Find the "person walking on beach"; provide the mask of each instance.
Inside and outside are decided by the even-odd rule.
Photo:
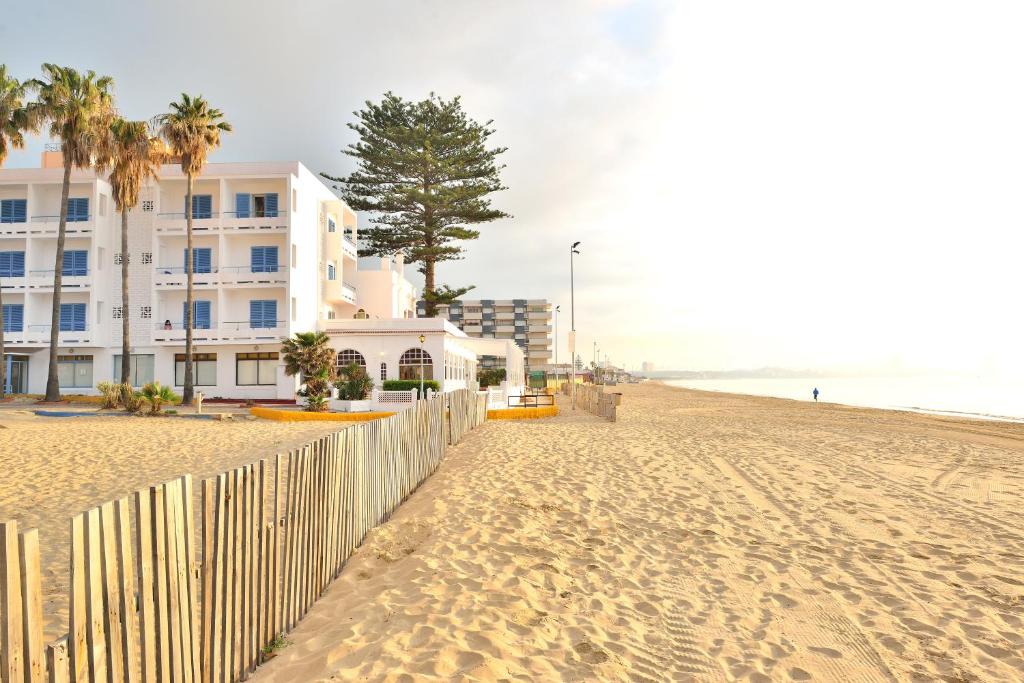
[[[815,387],[812,392],[813,396],[815,402],[819,401],[818,400],[819,391],[817,387]]]

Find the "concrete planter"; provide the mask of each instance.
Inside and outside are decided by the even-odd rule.
[[[353,413],[362,412],[369,412],[371,409],[371,400],[347,400],[329,399],[329,405],[332,410],[343,412],[349,412]]]

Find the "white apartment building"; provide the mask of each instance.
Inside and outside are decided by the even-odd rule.
[[[417,292],[405,278],[401,259],[383,259],[380,270],[357,271],[357,215],[301,163],[210,163],[194,186],[194,311],[195,374],[197,390],[211,397],[293,399],[298,379],[285,377],[279,355],[280,340],[296,332],[324,329],[331,320],[359,318],[413,318]],[[120,217],[114,207],[108,182],[91,172],[72,172],[61,300],[59,372],[62,393],[94,393],[95,383],[120,377],[122,315],[120,263],[128,258],[133,382],[137,387],[154,379],[180,390],[183,379],[186,233],[185,210],[186,181],[178,165],[162,167],[159,180],[143,188],[139,205],[130,215],[128,254],[120,250]],[[17,393],[43,393],[46,383],[53,290],[53,272],[62,182],[59,153],[46,152],[40,169],[0,169],[0,284],[2,288],[9,389]]]
[[[525,357],[526,371],[542,369],[551,362],[552,346],[552,306],[546,299],[481,299],[477,300],[457,300],[448,305],[442,304],[437,307],[437,317],[446,319],[469,336],[514,341],[522,350]],[[481,367],[505,367],[501,359],[487,355],[481,359]],[[417,304],[417,314],[421,317],[425,316],[425,303],[420,300]]]

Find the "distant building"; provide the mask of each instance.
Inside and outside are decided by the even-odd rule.
[[[655,371],[655,364],[651,362],[645,361],[642,364],[642,372],[647,373]]]
[[[469,336],[475,337],[513,340],[523,351],[527,369],[539,369],[551,362],[552,346],[552,306],[546,299],[509,299],[501,300],[483,299],[479,300],[456,300],[451,305],[438,304],[437,317],[446,319]],[[503,360],[482,356],[481,367],[503,367]],[[417,316],[426,317],[425,301],[417,301]]]

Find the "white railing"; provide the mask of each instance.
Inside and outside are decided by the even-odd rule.
[[[382,404],[412,404],[416,402],[417,390],[377,390],[375,389],[372,394],[372,399],[375,403]]]
[[[503,387],[487,387],[487,404],[489,409],[491,408],[498,409],[506,407],[506,393]]]

